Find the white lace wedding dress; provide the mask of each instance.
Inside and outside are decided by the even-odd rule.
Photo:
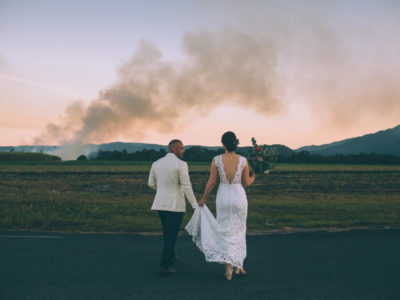
[[[243,170],[247,163],[246,158],[240,156],[236,173],[231,183],[227,180],[221,155],[215,157],[215,164],[219,173],[220,181],[216,197],[216,220],[206,205],[196,208],[192,217],[185,228],[199,249],[204,253],[206,261],[210,262],[229,263],[235,267],[242,268],[247,253],[246,246],[246,229],[247,207],[248,207],[246,194],[241,182]]]

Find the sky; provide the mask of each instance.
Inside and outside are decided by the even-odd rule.
[[[339,0],[259,1],[198,1],[194,0],[146,1],[39,1],[0,0],[0,146],[101,143],[117,141],[165,144],[177,137],[189,145],[220,146],[220,137],[225,131],[232,130],[237,134],[241,146],[250,145],[252,136],[261,144],[283,144],[294,149],[307,145],[328,143],[397,126],[400,122],[400,1]]]

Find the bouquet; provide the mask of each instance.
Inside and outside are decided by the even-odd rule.
[[[272,147],[265,145],[258,145],[254,137],[251,140],[253,145],[248,153],[247,158],[252,169],[256,173],[264,174],[268,174],[270,169],[274,167],[274,163],[276,160],[276,156]]]

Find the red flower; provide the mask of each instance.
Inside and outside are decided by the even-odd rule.
[[[262,148],[258,146],[256,148],[257,151],[261,152],[262,150]]]

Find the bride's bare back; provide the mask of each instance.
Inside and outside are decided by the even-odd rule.
[[[231,183],[235,176],[239,166],[239,155],[236,154],[232,152],[230,153],[226,153],[222,155],[222,160],[224,168],[225,176],[229,183]]]

